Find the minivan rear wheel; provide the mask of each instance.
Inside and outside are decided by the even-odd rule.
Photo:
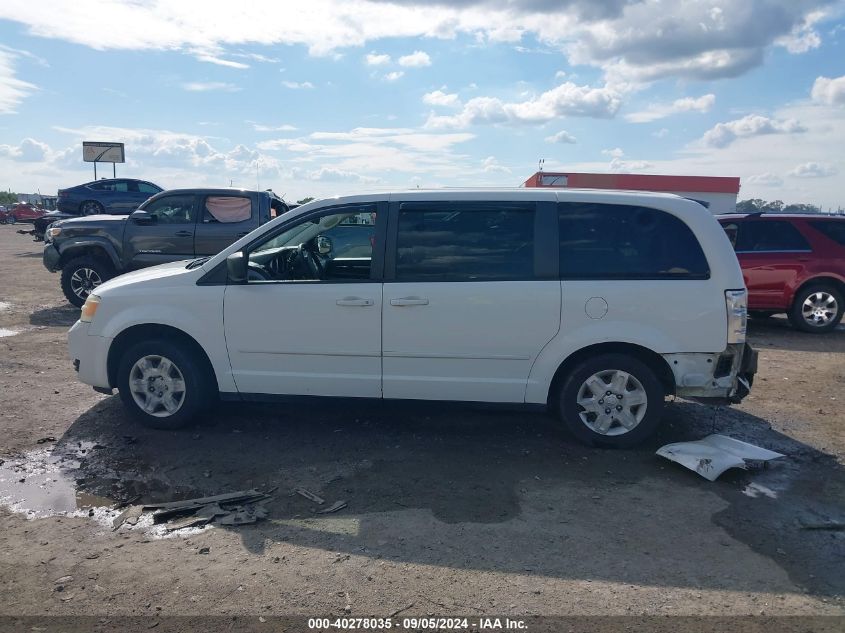
[[[153,339],[135,344],[124,353],[118,367],[117,380],[120,396],[125,406],[133,416],[147,426],[160,429],[176,429],[188,425],[209,399],[210,390],[202,362],[185,346],[167,339]]]
[[[639,443],[655,432],[661,420],[665,395],[665,390],[655,373],[649,366],[638,359],[628,355],[610,353],[583,360],[575,366],[564,380],[560,389],[558,406],[561,417],[567,427],[578,440],[589,445],[601,445],[615,447],[628,447]]]
[[[841,322],[845,308],[845,301],[841,292],[832,285],[824,284],[814,284],[801,290],[796,294],[791,308],[788,314],[790,322],[796,328],[806,332],[819,333],[825,333],[831,331]]]

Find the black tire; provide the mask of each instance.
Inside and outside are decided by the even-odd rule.
[[[841,321],[845,310],[845,300],[842,293],[837,287],[823,283],[811,285],[799,290],[788,313],[790,323],[797,329],[812,333],[826,333],[834,330]],[[814,317],[812,313],[805,317],[804,306],[805,302],[814,302],[822,301],[829,306],[833,316],[816,325],[819,317]],[[826,298],[832,299],[832,303],[827,303]],[[818,299],[813,296],[818,294]]]
[[[203,360],[186,345],[166,338],[160,338],[139,342],[127,349],[120,360],[117,375],[117,386],[124,405],[131,415],[148,427],[169,430],[182,428],[190,424],[202,409],[204,404],[209,402],[213,393],[210,379]],[[178,391],[173,391],[173,402],[179,401],[178,409],[169,414],[163,404],[155,398],[164,393],[166,399],[166,390],[158,392],[150,391],[153,413],[144,410],[136,400],[130,386],[130,378],[136,363],[146,357],[167,359],[182,377],[184,388],[180,396]],[[144,379],[141,368],[137,368],[131,379],[149,383],[149,379]],[[154,377],[150,387],[161,388],[161,384],[154,382],[159,379]],[[161,365],[153,368],[152,372],[159,369]],[[140,395],[147,396],[146,391]]]
[[[61,280],[61,288],[68,301],[74,306],[81,307],[92,290],[114,276],[115,272],[109,263],[91,256],[73,258],[62,267]]]
[[[96,215],[104,213],[104,208],[102,204],[96,201],[89,200],[82,202],[79,206],[79,215],[84,216]]]
[[[638,444],[654,433],[660,424],[665,398],[665,389],[653,370],[643,362],[629,355],[618,353],[608,353],[584,360],[577,364],[562,381],[558,397],[558,411],[564,423],[577,440],[588,445],[599,445],[613,447],[629,447]],[[628,408],[636,420],[642,410],[642,418],[629,430],[625,430],[622,424],[615,419],[605,435],[591,428],[581,417],[582,412],[588,419],[592,417],[587,409],[578,404],[578,394],[585,382],[596,374],[614,371],[626,372],[645,390],[646,404]],[[603,404],[597,406],[610,405],[611,416],[621,415],[616,412],[616,407],[622,407],[625,401],[617,402],[615,398],[602,393],[600,398],[588,390],[591,396]],[[626,383],[626,393],[631,392],[627,387],[635,385],[634,380]],[[605,403],[605,398],[612,398]]]

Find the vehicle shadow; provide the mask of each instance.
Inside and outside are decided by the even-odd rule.
[[[13,256],[17,258],[42,258],[42,252],[23,252],[21,253],[15,253]]]
[[[800,331],[792,327],[783,314],[767,318],[753,318],[748,320],[748,328],[749,342],[756,348],[764,349],[769,348],[793,351],[826,352],[845,352],[845,320],[832,332],[824,334],[816,334]]]
[[[29,321],[31,325],[40,326],[55,326],[68,327],[73,325],[79,319],[80,309],[69,304],[54,306],[38,309],[30,314]]]
[[[411,404],[346,401],[220,406],[196,427],[176,432],[147,430],[128,419],[115,396],[82,414],[59,441],[58,449],[96,441],[102,448],[88,453],[73,476],[85,493],[121,500],[140,496],[141,502],[168,501],[254,488],[274,491],[267,520],[235,529],[247,550],[261,555],[272,543],[285,542],[337,553],[421,564],[565,578],[594,579],[624,583],[754,591],[790,591],[794,588],[771,570],[784,569],[792,581],[815,595],[842,595],[840,532],[800,529],[800,516],[845,518],[845,478],[834,458],[772,430],[765,421],[737,410],[714,409],[680,401],[667,404],[666,423],[659,435],[635,451],[592,449],[573,443],[546,414]],[[730,471],[713,483],[653,454],[664,443],[697,439],[715,431],[785,453],[789,457],[765,472]],[[326,499],[322,507],[292,492],[301,486]],[[315,512],[343,499],[349,505],[337,513],[321,515]]]

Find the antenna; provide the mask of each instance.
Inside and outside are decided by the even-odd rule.
[[[543,169],[545,160],[544,158],[540,158],[538,164],[538,170],[541,174],[543,171]]]

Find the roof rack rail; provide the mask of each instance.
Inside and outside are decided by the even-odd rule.
[[[763,211],[757,211],[746,214],[746,217],[758,217],[762,216],[765,212]]]

